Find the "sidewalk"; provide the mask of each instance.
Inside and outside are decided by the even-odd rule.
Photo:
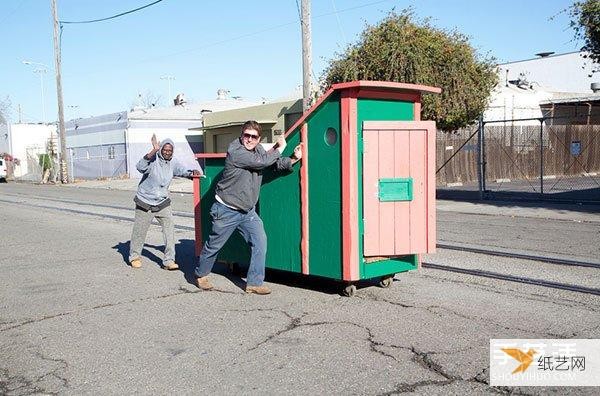
[[[99,189],[136,191],[140,179],[113,179],[111,180],[89,180],[81,181],[71,184],[65,185],[66,187],[77,188],[97,188]],[[179,193],[193,193],[192,180],[184,178],[174,178],[170,185],[169,191]]]
[[[600,222],[600,205],[559,204],[548,202],[517,202],[488,200],[484,201],[466,201],[437,199],[437,212],[448,212],[485,215],[550,219],[581,222]],[[78,182],[65,187],[73,188],[93,188],[135,191],[140,180],[134,179],[116,179],[114,180],[91,180]],[[171,184],[170,191],[176,193],[193,193],[192,180],[182,178],[174,178]]]
[[[580,222],[589,222],[600,223],[600,205],[595,205],[563,204],[543,201],[538,202],[506,201],[495,201],[491,200],[479,201],[467,201],[443,200],[437,199],[437,212],[450,212],[496,216],[536,218]]]

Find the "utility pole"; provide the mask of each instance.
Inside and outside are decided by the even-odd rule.
[[[58,113],[58,121],[60,145],[60,170],[61,182],[65,184],[71,181],[68,170],[66,160],[67,156],[66,149],[66,137],[64,119],[62,84],[61,73],[61,51],[59,37],[59,24],[56,0],[51,0],[52,11],[53,15],[53,22],[54,30],[53,32],[54,44],[56,82],[57,91]]]
[[[301,0],[301,17],[302,39],[303,76],[303,111],[305,112],[310,108],[312,91],[311,77],[312,63],[311,38],[310,6],[310,0]]]

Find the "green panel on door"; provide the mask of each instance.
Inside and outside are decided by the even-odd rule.
[[[413,178],[383,178],[379,180],[379,189],[378,194],[380,202],[411,201],[413,198]]]

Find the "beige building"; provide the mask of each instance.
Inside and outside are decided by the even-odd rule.
[[[273,102],[255,106],[223,111],[208,113],[204,113],[203,123],[203,127],[199,128],[194,128],[191,130],[202,130],[204,133],[204,152],[209,153],[222,153],[227,151],[227,147],[234,139],[240,135],[240,128],[243,123],[249,120],[255,120],[261,125],[263,138],[260,142],[267,143],[271,143],[293,125],[302,115],[302,100],[299,99],[285,101]]]

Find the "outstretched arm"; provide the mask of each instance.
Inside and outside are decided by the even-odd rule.
[[[283,157],[278,159],[276,166],[277,171],[286,171],[284,170],[290,171],[292,170],[292,166],[302,158],[302,148],[303,146],[301,142],[295,147],[293,152],[290,157]]]
[[[272,150],[268,152],[256,150],[251,151],[247,150],[243,147],[228,152],[228,156],[235,167],[256,171],[264,169],[276,163],[280,157],[280,152],[277,150]]]
[[[184,167],[177,161],[175,160],[171,160],[174,161],[173,175],[177,177],[191,177],[192,175],[197,176],[201,176],[204,174],[203,173],[202,169],[198,170],[191,170]]]

